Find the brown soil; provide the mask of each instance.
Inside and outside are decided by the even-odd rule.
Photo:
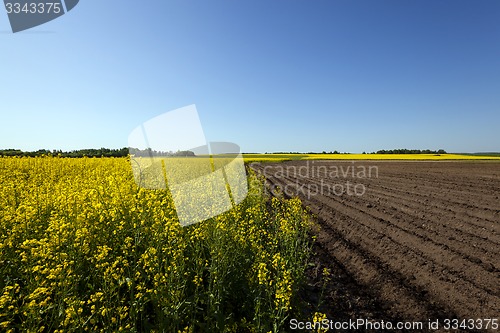
[[[308,271],[310,280],[307,293],[312,304],[319,298],[322,281],[322,267],[329,267],[333,276],[326,286],[322,309],[330,319],[339,320],[364,318],[378,320],[405,321],[422,321],[427,323],[429,319],[499,318],[500,304],[500,163],[480,162],[404,162],[362,161],[350,162],[328,161],[292,161],[279,164],[252,164],[252,168],[266,176],[270,188],[275,194],[280,190],[285,197],[298,196],[316,217],[320,228],[316,235],[314,266]],[[372,175],[367,174],[371,165]]]

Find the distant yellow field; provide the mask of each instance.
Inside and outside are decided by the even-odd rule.
[[[280,162],[290,160],[370,160],[448,160],[495,160],[500,161],[500,156],[484,156],[470,155],[448,154],[243,154],[245,162]]]

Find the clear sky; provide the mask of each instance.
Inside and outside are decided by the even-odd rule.
[[[246,152],[335,150],[357,152],[397,148],[422,149],[443,149],[452,152],[500,151],[500,0],[365,1],[357,0],[156,0],[152,1],[82,0],[71,12],[51,22],[24,32],[12,34],[6,12],[0,9],[0,148],[16,148],[26,150],[48,149],[117,148],[126,146],[129,133],[138,125],[157,115],[195,103],[208,141],[234,141]]]

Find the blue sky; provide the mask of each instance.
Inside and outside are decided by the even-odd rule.
[[[0,148],[41,149],[117,148],[127,146],[127,137],[136,126],[159,114],[195,103],[208,141],[235,141],[247,152],[339,150],[357,152],[396,148],[443,149],[454,152],[500,151],[500,2],[495,0],[473,1],[388,1],[224,0],[177,0],[144,2],[81,0],[79,5],[66,15],[29,31],[12,34],[6,13],[0,11],[0,120]]]

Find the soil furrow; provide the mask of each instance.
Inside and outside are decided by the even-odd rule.
[[[430,318],[497,318],[500,305],[500,190],[500,163],[464,162],[360,162],[316,161],[311,164],[302,160],[271,165],[253,164],[254,169],[264,174],[272,188],[280,186],[286,196],[298,196],[318,218],[319,228],[317,242],[324,251],[320,260],[337,262],[356,284],[356,288],[366,288],[366,294],[372,295],[377,304],[383,304],[388,318],[404,318],[408,320],[426,320]],[[347,182],[365,189],[361,195],[318,191],[320,187],[346,186]],[[376,176],[371,177],[353,172],[369,166],[378,168]]]

